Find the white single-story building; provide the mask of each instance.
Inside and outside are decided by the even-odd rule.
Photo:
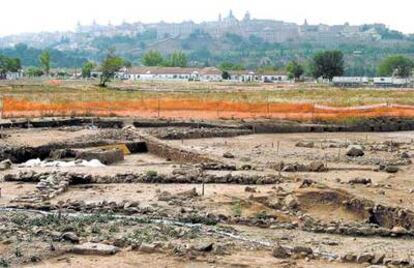
[[[259,78],[256,76],[255,72],[246,70],[242,70],[240,71],[231,71],[227,72],[230,74],[230,79],[231,81],[240,82],[250,82],[259,81]]]
[[[256,82],[273,83],[277,83],[286,82],[290,79],[289,78],[287,74],[275,71],[271,71],[261,72],[257,73],[253,71],[243,70],[245,71],[231,71],[229,72],[231,81],[244,82]]]
[[[23,76],[23,72],[21,71],[19,72],[6,72],[4,77],[0,77],[1,78],[7,80],[17,80],[22,78]]]
[[[406,87],[410,85],[411,81],[409,78],[405,78],[387,77],[374,77],[373,82],[375,86],[380,87]]]
[[[339,86],[343,87],[348,86],[353,87],[367,85],[369,84],[369,78],[367,77],[333,77],[332,81],[335,86]]]
[[[267,83],[277,83],[286,82],[290,79],[289,78],[288,74],[279,72],[273,72],[269,71],[264,73],[258,74],[260,81]]]
[[[191,68],[169,67],[134,67],[132,68],[124,68],[118,72],[116,76],[118,79],[131,80],[152,81],[150,80],[170,81],[168,80],[183,81],[222,81],[222,72],[218,69],[213,67],[205,68]]]

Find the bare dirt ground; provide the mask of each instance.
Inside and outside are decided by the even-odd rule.
[[[125,155],[125,159],[102,167],[22,167],[20,162],[2,167],[0,185],[0,267],[14,266],[33,267],[310,267],[367,267],[371,265],[412,267],[414,242],[414,190],[412,157],[414,132],[397,132],[393,133],[334,133],[260,134],[221,138],[157,140],[158,146],[148,144],[148,151]],[[5,137],[0,140],[2,157],[13,156],[19,159],[38,147],[56,143],[73,144],[103,138],[117,144],[145,139],[145,135],[162,129],[127,128],[122,130],[99,129],[87,127],[70,127],[55,129],[20,129],[4,130]],[[110,253],[82,247],[86,244],[112,246]],[[351,148],[363,152],[360,156],[347,155]],[[61,161],[75,160],[73,157],[62,157]],[[211,162],[198,160],[209,158]]]

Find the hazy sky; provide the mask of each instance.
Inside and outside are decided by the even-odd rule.
[[[62,30],[74,30],[78,20],[83,24],[90,24],[95,18],[98,23],[106,23],[110,22],[117,24],[123,21],[132,22],[138,21],[147,22],[156,22],[162,20],[169,22],[179,22],[183,20],[191,20],[198,22],[205,20],[213,20],[217,19],[219,12],[226,16],[230,8],[240,19],[248,9],[254,18],[263,18],[281,20],[292,22],[303,23],[305,18],[312,24],[324,23],[329,24],[342,24],[346,22],[357,24],[381,22],[395,29],[408,33],[414,33],[413,13],[414,7],[414,0],[201,0],[71,0],[67,1],[57,0],[3,0],[0,6],[0,35],[5,35],[26,32],[32,32]]]

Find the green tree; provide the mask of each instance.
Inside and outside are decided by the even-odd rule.
[[[305,71],[303,66],[297,62],[296,61],[292,61],[287,65],[286,69],[289,75],[290,80],[291,79],[293,78],[296,80],[300,79],[300,77],[304,74],[304,70]]]
[[[51,57],[49,52],[48,51],[44,51],[40,54],[39,58],[40,64],[43,69],[45,74],[48,75],[49,75],[51,62]]]
[[[378,67],[377,73],[381,76],[389,76],[408,77],[411,75],[414,67],[414,63],[413,62],[410,58],[405,57],[401,55],[394,55],[396,56],[391,56],[385,59]]]
[[[4,79],[6,78],[7,72],[18,72],[21,68],[21,63],[19,58],[12,58],[1,55],[0,56],[0,79]]]
[[[222,78],[225,80],[230,80],[231,78],[231,76],[229,72],[227,71],[223,71],[222,74]]]
[[[169,60],[166,65],[172,67],[187,67],[187,62],[188,64],[187,55],[180,51],[176,52],[175,52],[170,56],[170,60]]]
[[[220,70],[225,71],[230,71],[245,70],[245,67],[241,64],[235,64],[228,62],[222,62],[218,67]]]
[[[26,73],[28,77],[39,77],[43,75],[44,73],[40,68],[32,67],[31,67],[27,69]]]
[[[132,63],[128,60],[124,60],[124,67],[129,68],[133,67],[132,66]]]
[[[142,62],[145,66],[160,66],[163,64],[164,60],[164,59],[159,51],[151,50],[146,53],[145,53],[143,57]]]
[[[6,74],[8,71],[8,58],[4,56],[0,55],[0,80],[6,79]]]
[[[85,62],[82,68],[82,77],[85,78],[89,78],[91,77],[91,73],[92,71],[96,66],[97,65],[93,62],[88,61],[86,62]]]
[[[110,81],[114,76],[116,72],[120,70],[123,67],[124,61],[121,57],[115,55],[115,54],[114,50],[110,50],[105,59],[102,63],[101,68],[102,73],[99,86],[100,85],[102,87],[106,87],[106,83]]]
[[[314,78],[322,77],[322,78],[331,80],[335,76],[342,76],[344,72],[344,61],[343,52],[336,50],[330,51],[325,51],[317,53],[313,58],[311,62],[311,67],[312,71],[311,71]]]

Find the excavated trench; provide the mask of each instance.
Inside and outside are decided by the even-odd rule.
[[[59,150],[66,150],[65,157],[75,157],[70,152],[71,149],[82,149],[94,147],[107,146],[119,144],[124,144],[132,154],[139,153],[144,153],[148,152],[147,146],[145,142],[141,141],[125,142],[121,142],[107,141],[101,140],[103,141],[96,141],[77,143],[63,143],[49,144],[41,146],[34,147],[26,146],[7,146],[0,149],[0,161],[8,159],[12,161],[13,163],[18,164],[26,162],[32,159],[37,159],[44,160],[52,157],[53,153]]]
[[[145,128],[183,127],[199,129],[203,128],[212,130],[222,128],[230,130],[223,135],[230,133],[237,135],[256,133],[271,133],[345,131],[391,131],[414,130],[414,120],[407,119],[380,118],[376,119],[366,120],[347,125],[331,124],[305,124],[298,122],[241,122],[227,125],[210,123],[166,121],[137,121],[133,122],[134,127]],[[199,153],[172,146],[158,138],[175,139],[205,137],[195,130],[191,136],[187,133],[170,136],[156,136],[149,135],[141,137],[141,141],[134,141],[124,142],[103,140],[77,143],[58,143],[35,147],[20,146],[5,146],[0,149],[0,160],[10,159],[14,163],[22,163],[32,159],[48,159],[55,150],[97,147],[122,143],[126,145],[131,153],[151,153],[169,160],[185,163],[213,163],[217,161]],[[313,205],[323,207],[342,208],[354,215],[354,218],[386,228],[402,227],[408,230],[414,230],[414,212],[400,208],[376,205],[371,201],[356,198],[345,192],[333,190],[329,191],[315,191],[302,194],[299,198],[302,204],[307,204],[308,209]],[[67,118],[69,119],[22,120],[0,124],[4,128],[25,128],[29,127],[40,128],[72,126],[84,126],[92,124],[100,128],[122,128],[125,124],[124,120],[81,118]]]
[[[414,130],[414,119],[406,118],[383,117],[362,119],[348,122],[323,121],[313,122],[273,120],[257,120],[253,121],[231,120],[211,122],[199,121],[190,121],[168,120],[157,119],[151,120],[124,118],[102,118],[80,117],[72,117],[70,118],[53,118],[31,119],[13,119],[0,122],[0,128],[49,128],[75,126],[95,126],[99,128],[121,128],[125,126],[127,121],[132,123],[136,128],[158,128],[173,127],[196,128],[223,128],[244,131],[251,131],[254,133],[293,133],[316,132],[381,132],[404,131]]]
[[[345,191],[337,189],[305,189],[296,194],[303,210],[312,214],[312,210],[323,210],[325,214],[329,210],[337,209],[335,210],[341,209],[348,213],[348,218],[354,220],[370,224],[374,224],[388,229],[392,229],[395,227],[402,227],[410,231],[414,230],[414,212],[410,210],[402,208],[377,205],[373,202],[369,200],[356,198]]]

